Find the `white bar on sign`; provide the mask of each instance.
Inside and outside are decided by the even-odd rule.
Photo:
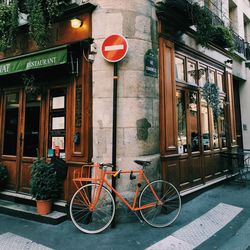
[[[119,50],[123,50],[124,49],[124,45],[122,44],[118,45],[113,45],[107,46],[105,47],[105,51],[110,51]]]

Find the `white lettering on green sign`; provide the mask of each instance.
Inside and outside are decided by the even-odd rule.
[[[10,64],[8,63],[9,64],[0,65],[0,73],[8,73],[10,68]]]
[[[51,58],[42,59],[28,62],[26,66],[26,70],[39,67],[48,66],[56,64],[56,57],[49,57]]]

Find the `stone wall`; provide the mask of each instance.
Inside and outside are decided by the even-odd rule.
[[[144,75],[144,56],[147,50],[152,48],[157,50],[157,25],[154,7],[152,1],[148,0],[96,0],[97,7],[93,13],[92,19],[93,37],[98,46],[98,50],[93,67],[93,161],[112,162],[112,127],[113,77],[113,64],[105,61],[101,54],[101,46],[105,38],[112,34],[120,34],[126,37],[129,46],[127,55],[119,64],[117,119],[117,169],[133,169],[140,168],[132,161],[139,158],[154,161],[147,171],[151,179],[158,177],[160,172],[159,162],[159,85],[158,78],[150,77]],[[120,177],[117,182],[117,188],[127,197],[131,197],[135,181],[129,181],[129,175]]]

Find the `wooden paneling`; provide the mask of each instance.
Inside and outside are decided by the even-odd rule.
[[[193,184],[191,185],[197,185],[202,182],[202,173],[201,156],[199,155],[195,156],[192,156],[191,160],[191,164],[192,168],[191,167],[192,174],[191,172],[192,176],[192,180]]]
[[[8,173],[8,178],[7,189],[14,190],[15,192],[17,183],[16,181],[17,179],[16,170],[16,161],[15,156],[12,160],[11,157],[5,157],[3,158],[2,159],[2,163],[7,167]]]
[[[191,177],[190,174],[190,168],[189,159],[187,158],[180,158],[180,164],[179,162],[180,172],[180,184],[181,190],[185,189],[191,186],[190,182]]]
[[[161,132],[160,141],[160,150],[162,155],[167,154],[171,152],[177,152],[177,132],[176,109],[176,89],[174,71],[174,47],[172,42],[160,38],[160,83],[160,134]]]
[[[23,159],[20,168],[21,168],[20,175],[20,189],[18,189],[22,192],[29,193],[30,189],[30,183],[31,171],[31,167],[33,160],[34,159]]]

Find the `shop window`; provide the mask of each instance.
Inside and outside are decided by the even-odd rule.
[[[39,148],[39,134],[40,114],[40,96],[28,95],[27,96],[26,100],[25,113],[25,118],[24,139],[24,148],[23,155],[26,156],[36,157],[37,155],[36,149]]]
[[[220,117],[219,115],[220,125],[222,146],[223,148],[227,146],[226,131],[226,126],[227,122],[226,124],[225,113],[225,109],[223,101],[221,101],[220,104]]]
[[[196,82],[197,71],[196,64],[197,66],[196,62],[192,61],[188,61],[187,64],[187,82],[191,84],[196,84],[197,80]]]
[[[189,110],[190,114],[189,118],[190,122],[191,138],[191,150],[192,152],[199,151],[199,145],[198,126],[198,96],[197,92],[193,91],[190,91],[189,94]]]
[[[211,117],[212,123],[212,140],[213,148],[215,149],[219,148],[219,140],[218,125],[218,120],[214,118],[213,114]]]
[[[17,141],[18,118],[19,110],[19,93],[17,92],[15,93],[8,94],[6,95],[5,104],[6,109],[5,114],[5,124],[4,137],[3,154],[8,155],[16,155]]]
[[[210,141],[209,124],[209,112],[207,103],[204,98],[201,98],[201,125],[202,141],[203,149],[205,150],[209,150],[210,148]]]
[[[48,156],[49,157],[55,156],[61,158],[65,158],[65,154],[66,126],[66,91],[64,88],[56,89],[51,90],[50,95],[50,112],[49,127]]]
[[[175,67],[176,79],[183,81],[185,80],[184,77],[184,59],[179,57],[175,57]]]
[[[177,112],[178,130],[178,151],[179,153],[183,153],[187,152],[187,137],[186,122],[186,118],[185,105],[186,107],[185,100],[185,92],[181,90],[180,90],[176,92],[177,108]]]

